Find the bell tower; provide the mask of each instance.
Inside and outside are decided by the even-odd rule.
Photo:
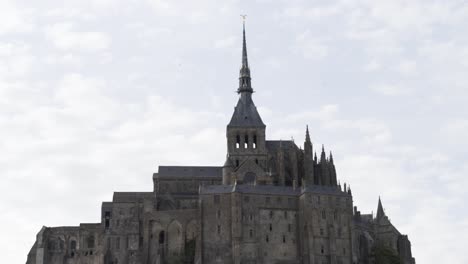
[[[267,154],[265,139],[265,131],[266,127],[262,120],[252,99],[252,95],[254,91],[251,85],[250,69],[248,64],[245,29],[245,20],[243,26],[243,36],[242,59],[239,80],[239,86],[237,90],[239,98],[232,117],[227,127],[227,158],[224,169],[223,180],[224,184],[234,184],[235,181],[239,184],[255,184],[263,182],[266,175],[265,171]]]

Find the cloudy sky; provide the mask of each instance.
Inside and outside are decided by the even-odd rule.
[[[326,1],[295,0],[273,1],[202,0],[194,1],[162,0],[80,0],[52,1],[0,0],[0,194],[2,263],[23,264],[41,226],[60,226],[99,221],[101,202],[111,200],[113,191],[152,191],[152,175],[159,165],[222,165],[225,155],[225,128],[237,99],[236,90],[241,57],[241,14],[247,14],[247,41],[256,103],[266,125],[268,139],[293,139],[299,144],[303,143],[305,126],[309,125],[315,149],[324,144],[327,151],[333,151],[340,180],[351,184],[355,204],[364,213],[375,212],[379,195],[391,220],[402,233],[409,234],[417,263],[434,264],[438,263],[467,264],[468,260],[465,247],[468,236],[468,161],[468,34],[468,5],[467,1],[387,0]]]

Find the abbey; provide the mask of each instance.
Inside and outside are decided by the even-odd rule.
[[[299,146],[290,140],[267,140],[266,128],[253,101],[253,92],[248,62],[244,25],[242,55],[238,90],[239,98],[231,119],[227,126],[227,154],[224,166],[160,166],[157,173],[153,174],[154,188],[152,192],[115,192],[111,202],[102,202],[101,217],[99,223],[85,223],[72,227],[44,227],[40,230],[27,258],[27,264],[145,264],[168,263],[259,263],[350,264],[393,263],[414,264],[410,241],[393,226],[383,209],[379,198],[376,216],[369,214],[361,214],[353,204],[351,188],[339,183],[332,154],[326,155],[323,145],[316,156],[307,127],[303,146]]]

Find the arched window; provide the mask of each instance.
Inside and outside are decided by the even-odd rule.
[[[256,149],[257,147],[257,137],[255,134],[253,137],[253,148]]]
[[[159,236],[159,244],[164,244],[165,242],[165,233],[164,231],[160,231]]]
[[[248,147],[249,140],[248,135],[245,135],[244,140],[244,148],[247,149]]]
[[[240,147],[240,137],[238,134],[236,137],[236,146],[235,144],[236,149],[239,149]]]
[[[93,235],[89,235],[91,236],[88,236],[87,240],[87,244],[88,248],[94,248],[95,246],[95,237]]]
[[[76,250],[77,246],[77,242],[74,240],[73,239],[70,243],[70,248],[72,251]]]

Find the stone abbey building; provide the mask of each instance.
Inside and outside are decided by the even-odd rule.
[[[338,182],[332,153],[327,156],[322,145],[320,155],[316,156],[307,128],[303,147],[287,140],[266,140],[266,127],[261,118],[252,99],[253,91],[248,63],[244,27],[242,54],[238,93],[239,98],[226,132],[227,142],[226,162],[221,166],[160,166],[157,173],[153,174],[154,192],[115,192],[111,202],[102,202],[101,217],[99,223],[85,223],[72,227],[42,227],[27,257],[27,264],[104,264],[223,263],[241,264],[253,263],[316,264],[352,264],[393,263],[414,264],[410,241],[394,227],[385,214],[379,198],[377,214],[361,214],[353,205],[351,188]],[[382,261],[385,257],[392,262]]]

